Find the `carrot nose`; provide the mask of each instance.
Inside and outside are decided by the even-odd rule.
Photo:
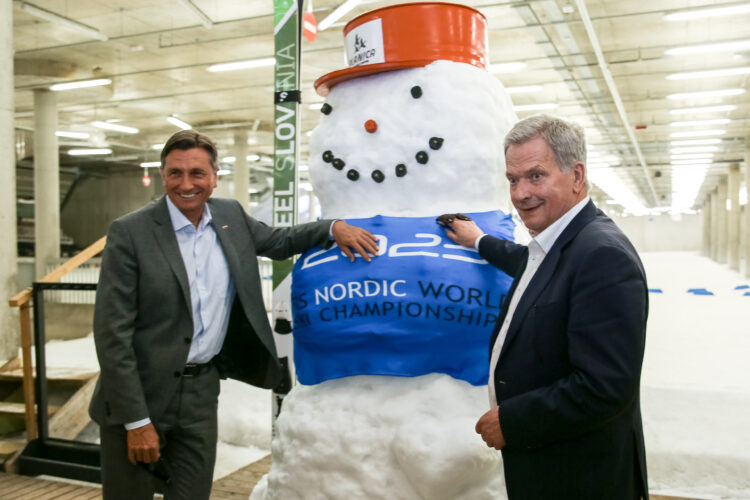
[[[375,121],[370,119],[365,122],[364,126],[366,131],[370,133],[372,133],[376,132],[378,127],[376,122]]]

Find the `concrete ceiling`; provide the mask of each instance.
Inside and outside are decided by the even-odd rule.
[[[740,49],[692,55],[665,55],[666,50],[686,46],[750,40],[750,10],[729,16],[670,21],[664,15],[712,7],[741,6],[741,2],[714,2],[703,0],[568,0],[476,1],[461,2],[479,9],[489,20],[490,63],[525,62],[524,70],[497,75],[506,87],[542,85],[540,92],[512,94],[514,105],[553,104],[552,112],[584,124],[597,157],[590,157],[590,163],[604,159],[646,208],[667,207],[672,204],[671,142],[673,133],[715,129],[724,130],[713,159],[696,201],[698,205],[732,163],[743,161],[749,134],[750,93],[722,97],[670,100],[671,94],[747,87],[750,74],[692,79],[667,79],[670,74],[729,68],[750,68],[750,42]],[[191,0],[213,23],[209,29],[178,0],[34,0],[30,2],[14,1],[15,95],[18,159],[30,156],[33,125],[33,90],[61,82],[100,78],[111,78],[112,85],[56,92],[60,130],[92,133],[88,142],[60,138],[62,152],[77,144],[107,145],[113,149],[112,160],[118,164],[158,160],[158,152],[151,148],[179,129],[165,120],[173,114],[216,139],[222,156],[231,155],[234,132],[248,129],[251,153],[273,155],[273,67],[214,73],[207,71],[208,65],[273,56],[273,1]],[[312,83],[318,77],[343,66],[343,24],[357,15],[395,2],[365,0],[312,42],[302,41],[302,132],[310,131],[318,122],[319,112],[307,106],[323,100],[313,92]],[[22,8],[26,2],[99,30],[108,40],[102,41],[61,24],[44,20]],[[134,135],[98,130],[90,125],[94,121],[116,120],[141,131]],[[312,0],[318,23],[344,0]],[[732,110],[675,114],[670,110],[732,104]],[[672,121],[731,119],[719,125],[671,127]],[[306,163],[307,137],[303,132],[301,162]],[[256,184],[271,169],[261,168],[254,173]],[[538,112],[518,110],[520,118]]]

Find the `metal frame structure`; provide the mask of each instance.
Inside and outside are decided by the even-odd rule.
[[[33,282],[34,320],[35,366],[35,400],[37,411],[38,438],[29,441],[18,459],[19,472],[24,475],[38,475],[43,474],[99,483],[101,479],[99,445],[72,440],[49,437],[48,388],[46,374],[45,343],[44,290],[84,290],[95,291],[98,285],[87,283],[55,283]]]

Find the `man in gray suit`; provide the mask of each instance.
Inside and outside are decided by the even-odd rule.
[[[101,373],[90,407],[91,417],[100,425],[103,492],[105,500],[151,498],[160,479],[168,499],[208,499],[211,489],[217,442],[217,405],[220,377],[230,377],[264,388],[273,388],[282,377],[261,292],[257,255],[283,260],[314,246],[327,247],[334,240],[353,262],[353,250],[369,261],[368,253],[377,254],[376,237],[341,220],[325,220],[289,228],[271,228],[247,215],[237,200],[209,199],[217,183],[217,150],[209,138],[191,130],[175,133],[163,147],[160,170],[167,196],[114,221],[109,228],[97,293],[94,318],[94,335]]]

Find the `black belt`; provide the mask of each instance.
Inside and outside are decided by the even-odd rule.
[[[200,375],[209,371],[214,364],[210,361],[202,364],[198,364],[190,363],[186,364],[183,370],[183,377],[194,377]]]

